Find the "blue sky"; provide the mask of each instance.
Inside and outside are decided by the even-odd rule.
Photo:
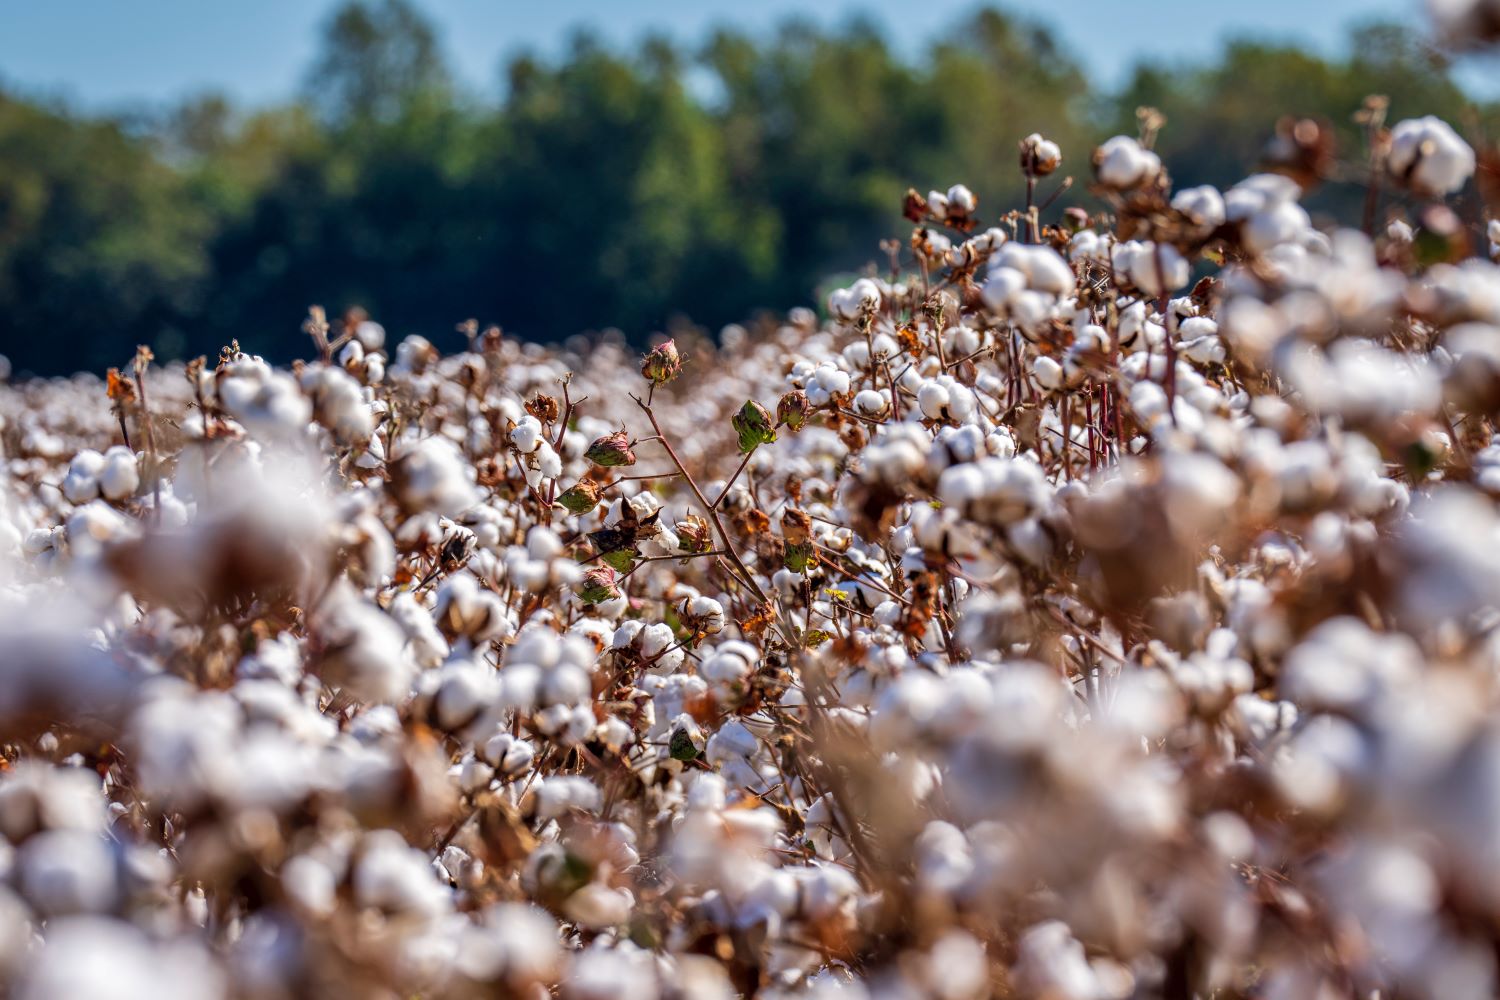
[[[279,100],[293,93],[315,49],[319,27],[338,0],[0,0],[0,80],[28,91],[63,97],[96,109],[126,109],[215,88],[251,105]],[[819,23],[835,24],[857,11],[871,14],[893,34],[927,36],[951,24],[977,5],[971,0],[879,0],[804,2],[781,0],[419,0],[440,27],[445,50],[462,77],[476,87],[492,88],[502,56],[524,47],[555,52],[575,26],[587,26],[616,41],[627,41],[654,29],[691,41],[719,23],[755,31],[768,29],[789,14],[811,12]],[[1214,53],[1225,38],[1247,34],[1265,38],[1294,39],[1326,51],[1339,51],[1349,25],[1377,15],[1421,23],[1420,0],[1196,0],[1140,0],[1129,4],[1104,0],[1011,0],[1002,5],[1050,24],[1100,83],[1116,83],[1137,60],[1177,61]]]

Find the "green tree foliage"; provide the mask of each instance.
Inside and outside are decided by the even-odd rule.
[[[1022,202],[1016,142],[1037,130],[1062,144],[1065,174],[1087,184],[1091,147],[1112,132],[1135,132],[1137,106],[1157,106],[1168,118],[1157,144],[1179,184],[1233,182],[1256,162],[1281,113],[1310,114],[1332,123],[1347,155],[1358,159],[1361,137],[1350,116],[1371,92],[1391,96],[1393,117],[1435,113],[1466,129],[1488,119],[1449,78],[1447,65],[1396,27],[1362,29],[1345,59],[1328,59],[1292,46],[1236,42],[1213,64],[1143,65],[1118,94],[1099,93],[1045,29],[986,9],[938,36],[918,58],[903,57],[876,27],[856,21],[834,31],[792,22],[770,37],[722,31],[691,50],[656,37],[621,51],[581,34],[560,57],[515,56],[504,68],[499,93],[488,100],[454,86],[434,30],[408,0],[353,0],[331,17],[299,103],[246,115],[211,95],[166,112],[144,126],[77,114],[0,93],[0,347],[20,368],[50,373],[115,364],[142,342],[164,355],[209,353],[236,337],[280,359],[305,350],[298,323],[308,304],[363,305],[393,330],[452,339],[454,322],[471,315],[529,337],[554,338],[614,325],[637,338],[684,315],[710,326],[810,301],[820,278],[880,258],[879,239],[899,233],[902,192],[965,182],[979,194],[985,219]],[[1354,184],[1333,184],[1313,198],[1314,207],[1357,221],[1361,192]]]
[[[394,121],[409,113],[415,103],[445,101],[451,85],[433,28],[416,8],[404,0],[352,0],[336,12],[326,27],[322,50],[305,84],[308,100],[329,122],[357,125]]]
[[[116,353],[134,348],[121,343],[130,334],[170,326],[177,313],[192,310],[211,270],[203,242],[211,235],[210,219],[186,197],[184,179],[158,156],[148,141],[129,135],[118,123],[76,117],[0,94],[0,349],[22,362],[53,370],[100,366]]]

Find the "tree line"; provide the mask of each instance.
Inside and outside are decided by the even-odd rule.
[[[1368,94],[1388,94],[1393,118],[1433,113],[1476,135],[1497,118],[1454,83],[1445,59],[1398,25],[1359,28],[1345,55],[1329,58],[1289,44],[1235,42],[1207,59],[1142,64],[1121,89],[1101,91],[1046,28],[991,9],[974,14],[912,56],[870,24],[853,22],[832,31],[793,21],[764,37],[724,30],[692,46],[655,37],[621,49],[580,33],[559,58],[522,54],[507,60],[494,93],[480,96],[454,83],[431,26],[407,0],[353,0],[330,19],[297,101],[281,108],[242,109],[215,95],[134,117],[100,116],[0,88],[0,348],[20,371],[57,373],[116,365],[140,342],[164,357],[212,354],[233,338],[280,360],[305,350],[299,322],[310,304],[365,307],[397,336],[413,331],[456,344],[455,323],[470,316],[534,340],[614,327],[634,338],[688,320],[711,327],[818,300],[818,281],[880,257],[879,240],[900,233],[903,192],[968,183],[989,218],[1023,198],[1016,142],[1036,130],[1062,144],[1065,174],[1086,186],[1092,146],[1114,132],[1137,132],[1137,108],[1151,105],[1166,117],[1155,145],[1179,184],[1230,184],[1256,163],[1286,109],[1325,120],[1348,156],[1358,159],[1360,128],[1352,117]],[[1354,184],[1332,184],[1310,203],[1327,214],[1357,216],[1362,193]]]

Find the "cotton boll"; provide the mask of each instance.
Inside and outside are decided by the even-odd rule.
[[[76,559],[87,559],[99,556],[112,544],[136,537],[140,532],[138,524],[97,499],[88,502],[74,510],[69,516],[65,528],[69,550]]]
[[[977,462],[953,466],[943,472],[937,485],[937,495],[944,503],[966,512],[978,522],[995,525],[1011,524],[1030,516],[1045,504],[1047,496],[1047,483],[1041,470],[1032,460],[988,458]]]
[[[414,511],[428,510],[454,517],[474,503],[477,498],[468,469],[457,449],[446,440],[428,437],[395,461],[392,470],[392,482],[397,495],[408,509]]]
[[[834,398],[847,396],[852,385],[849,374],[830,364],[821,364],[812,372],[807,384],[806,393],[808,401],[814,408],[826,405]]]
[[[228,995],[223,975],[203,948],[189,939],[156,941],[129,923],[97,917],[75,917],[55,921],[48,927],[44,943],[31,965],[22,973],[16,991],[17,1000],[195,1000],[217,1000]]]
[[[1431,115],[1402,121],[1391,130],[1391,144],[1386,163],[1391,174],[1420,193],[1429,196],[1444,196],[1459,191],[1474,173],[1476,163],[1474,150],[1445,122]]]
[[[126,499],[134,494],[139,485],[139,473],[135,454],[123,446],[113,446],[104,454],[102,464],[97,474],[98,489],[106,499],[117,502]]]
[[[392,914],[407,915],[422,920],[436,920],[449,906],[448,893],[435,878],[425,852],[410,847],[394,832],[383,831],[367,835],[350,878],[356,905]]]
[[[1109,258],[1110,239],[1094,230],[1086,229],[1073,235],[1069,242],[1067,254],[1068,260],[1072,262],[1087,261],[1106,262]]]
[[[406,638],[399,626],[375,606],[360,601],[352,595],[328,601],[329,606],[319,617],[318,631],[327,651],[319,666],[335,682],[348,687],[357,697],[373,702],[395,702],[408,693],[415,667],[404,653]]]
[[[1008,243],[1000,250],[995,259],[995,267],[1003,269],[1008,268],[1017,270],[1027,278],[1027,287],[1056,296],[1071,294],[1076,288],[1075,276],[1065,260],[1050,246]]]
[[[967,215],[973,212],[977,206],[977,199],[967,186],[960,184],[956,184],[949,188],[944,197],[949,211]]]
[[[742,642],[727,642],[719,646],[712,654],[705,658],[700,667],[700,673],[714,688],[727,696],[742,687],[759,660],[759,655],[753,646]]]
[[[1171,207],[1185,216],[1196,226],[1205,229],[1214,229],[1226,220],[1224,198],[1217,189],[1209,185],[1204,185],[1178,191],[1171,200]]]
[[[871,389],[866,389],[856,394],[854,401],[854,407],[856,411],[867,416],[875,417],[884,413],[888,406],[888,400],[885,394]]]
[[[90,771],[71,767],[56,767],[36,761],[18,761],[0,780],[0,834],[16,844],[40,830],[74,830],[97,834],[103,833],[105,823],[104,800],[99,777]]]
[[[628,918],[634,905],[634,895],[624,888],[611,888],[594,883],[589,883],[567,898],[563,910],[569,920],[592,930],[598,930],[623,924]]]
[[[871,279],[863,278],[858,280],[849,288],[836,290],[830,295],[829,304],[830,311],[836,318],[847,321],[852,321],[863,315],[874,313],[880,309],[882,297],[879,286]]]
[[[945,420],[964,421],[974,414],[976,403],[973,392],[949,376],[944,375],[924,382],[918,391],[918,404],[924,416],[934,420]]]
[[[1258,174],[1238,183],[1224,195],[1226,221],[1239,224],[1243,241],[1252,252],[1266,254],[1278,247],[1296,242],[1309,232],[1311,221],[1306,211],[1297,202],[1300,190],[1294,181],[1282,175]]]
[[[487,664],[468,660],[455,660],[443,665],[431,682],[436,688],[432,699],[434,723],[444,732],[454,732],[474,724],[485,717],[501,700],[501,683],[498,673]]]
[[[1125,275],[1134,286],[1150,296],[1156,296],[1182,288],[1189,282],[1191,272],[1190,265],[1175,248],[1169,245],[1146,242],[1130,241],[1118,244],[1113,249],[1113,263],[1117,274]]]
[[[574,959],[562,988],[562,996],[567,1000],[655,1000],[658,994],[650,952],[616,950],[597,947],[580,952]]]
[[[1105,142],[1095,151],[1094,158],[1096,174],[1101,183],[1120,190],[1128,190],[1153,181],[1161,171],[1161,160],[1154,152],[1144,149],[1137,140],[1127,136],[1115,136]]]
[[[1128,982],[1123,990],[1116,989],[1103,980],[1088,960],[1083,947],[1073,936],[1068,926],[1060,921],[1050,921],[1030,927],[1022,936],[1017,949],[1016,979],[1033,995],[1066,1000],[1101,1000],[1128,995],[1130,991]]]
[[[918,393],[918,403],[924,415],[931,419],[941,419],[949,402],[949,394],[945,386],[936,381],[930,381],[923,384]]]
[[[471,574],[459,573],[450,577],[439,587],[433,616],[441,630],[451,639],[462,637],[473,643],[481,643],[508,637],[515,630],[510,614],[496,593],[483,589]]]
[[[1290,201],[1273,204],[1247,218],[1244,225],[1243,234],[1247,246],[1259,252],[1266,253],[1279,246],[1291,243],[1306,233],[1310,224],[1310,219],[1305,209]]]
[[[539,782],[536,791],[537,816],[543,820],[554,819],[571,810],[579,810],[583,812],[593,812],[599,808],[602,798],[599,788],[586,778],[572,776],[554,776]]]
[[[1046,391],[1056,391],[1062,387],[1064,380],[1064,373],[1063,366],[1052,357],[1044,355],[1038,355],[1032,363],[1032,372],[1037,384]]]
[[[691,598],[684,602],[681,611],[684,618],[693,624],[695,628],[704,634],[714,634],[722,630],[726,621],[723,606],[716,600],[702,596]]]
[[[375,428],[369,406],[365,403],[360,384],[341,368],[320,365],[310,367],[304,372],[301,383],[303,391],[311,400],[315,419],[330,430],[339,442],[347,445],[368,440]]]
[[[1033,133],[1021,141],[1023,171],[1033,176],[1046,176],[1054,172],[1061,163],[1062,155],[1059,146],[1054,142],[1045,138],[1038,133]]]
[[[540,423],[535,417],[528,414],[520,420],[510,434],[510,439],[517,449],[524,454],[530,454],[536,451],[542,444],[544,440],[542,427]]]
[[[535,756],[535,750],[531,743],[526,740],[514,737],[508,732],[499,732],[479,747],[478,752],[481,758],[494,767],[499,774],[507,778],[515,778],[529,769]]]
[[[81,830],[58,830],[41,833],[27,840],[18,853],[16,860],[19,888],[34,908],[48,916],[106,912],[115,906],[119,893],[116,855],[109,841],[98,834]]]
[[[67,473],[62,484],[62,492],[71,503],[82,504],[96,498],[99,494],[98,476],[103,470],[105,463],[104,456],[95,450],[87,449],[78,453],[69,464]]]

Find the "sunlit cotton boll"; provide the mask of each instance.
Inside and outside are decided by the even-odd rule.
[[[406,640],[404,632],[390,617],[375,606],[349,594],[328,600],[329,607],[320,615],[316,627],[322,639],[325,655],[319,666],[331,679],[364,700],[385,703],[397,701],[408,692],[416,667],[405,652]]]
[[[154,940],[129,923],[97,917],[81,917],[51,922],[42,947],[16,987],[17,1000],[216,1000],[227,995],[225,979],[202,946],[191,940]]]
[[[349,444],[368,440],[374,428],[374,423],[369,406],[365,403],[359,383],[339,367],[317,366],[307,368],[302,379],[302,388],[312,400],[315,419],[331,431],[340,443]]]
[[[1095,163],[1096,175],[1102,184],[1121,190],[1128,190],[1153,181],[1161,171],[1161,161],[1157,154],[1142,147],[1136,139],[1122,135],[1109,138],[1095,151]]]
[[[97,474],[97,480],[100,491],[106,499],[117,502],[132,496],[138,487],[140,482],[138,465],[136,455],[125,446],[113,446],[104,455],[102,465]]]
[[[115,906],[119,892],[117,871],[119,863],[113,843],[100,834],[81,830],[57,830],[39,834],[27,840],[20,849],[16,859],[19,887],[26,898],[41,914],[52,916],[108,911]]]
[[[1209,184],[1180,190],[1173,196],[1171,203],[1171,207],[1185,216],[1196,226],[1205,229],[1212,229],[1222,224],[1226,219],[1224,198],[1218,190]]]
[[[872,417],[877,417],[884,413],[888,407],[889,401],[885,394],[872,389],[865,389],[856,394],[854,401],[854,409],[861,414]]]
[[[1032,516],[1047,502],[1049,491],[1043,471],[1033,461],[1023,458],[987,458],[979,461],[952,466],[941,474],[937,488],[937,495],[942,501],[982,523],[996,525],[1008,525]]]
[[[392,471],[392,481],[398,497],[407,508],[414,511],[429,510],[449,516],[455,516],[474,503],[477,497],[468,467],[454,445],[441,438],[426,438],[395,461]]]
[[[1309,231],[1311,218],[1297,201],[1301,190],[1291,178],[1274,174],[1258,174],[1238,183],[1224,195],[1226,221],[1240,224],[1241,239],[1252,252],[1265,253],[1278,246],[1296,241]]]
[[[1409,184],[1419,193],[1431,196],[1444,196],[1458,191],[1474,173],[1476,163],[1473,149],[1444,121],[1431,115],[1402,121],[1392,128],[1387,164],[1389,170],[1397,179]]]
[[[69,464],[67,473],[63,480],[62,491],[68,500],[76,504],[86,503],[99,495],[98,477],[104,466],[104,456],[90,448],[78,453]]]
[[[829,303],[830,312],[838,319],[852,321],[863,315],[872,314],[880,309],[882,298],[879,285],[869,278],[861,278],[848,288],[836,290],[830,294]]]
[[[1127,275],[1132,284],[1149,295],[1158,295],[1180,289],[1188,283],[1191,273],[1190,266],[1177,249],[1169,244],[1131,241],[1114,246],[1113,260],[1116,271]]]

